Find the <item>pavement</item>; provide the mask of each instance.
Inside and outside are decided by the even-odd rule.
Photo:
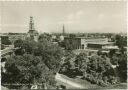
[[[68,86],[67,90],[68,89],[88,89],[88,88],[78,83],[72,81],[66,78],[62,77],[62,75],[58,73],[57,73],[55,77],[55,79],[59,82],[64,83],[62,84],[66,85],[66,88]]]

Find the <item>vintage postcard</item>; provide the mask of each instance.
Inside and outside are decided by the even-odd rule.
[[[19,89],[23,90],[36,89],[36,90],[41,89],[70,89],[74,90],[83,89],[127,89],[127,1],[123,0],[100,0],[70,1],[65,1],[60,1],[0,1],[0,43],[1,47],[0,51],[1,59],[1,90],[15,90]]]

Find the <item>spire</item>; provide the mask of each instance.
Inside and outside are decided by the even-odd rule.
[[[35,30],[34,25],[34,21],[32,16],[30,16],[30,21],[29,26],[29,30]]]
[[[63,35],[65,35],[65,28],[63,24]]]

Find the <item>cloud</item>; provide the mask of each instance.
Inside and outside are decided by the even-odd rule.
[[[22,28],[27,27],[27,25],[15,24],[1,24],[1,27],[22,27],[20,28],[24,27]]]
[[[0,28],[1,26],[0,31],[0,32],[4,33],[5,32],[13,32],[11,31],[16,32],[26,32],[26,31],[28,28],[28,26],[23,24],[0,24]]]
[[[74,13],[69,14],[67,17],[68,20],[74,20],[79,19],[83,14],[84,16],[84,12],[81,10],[79,11],[78,11]]]
[[[74,19],[74,14],[70,14],[66,17],[69,21],[70,20]]]
[[[100,14],[99,15],[99,19],[102,19],[106,16],[102,13]]]
[[[77,17],[75,18],[80,18],[83,14],[84,16],[84,12],[81,10],[77,12],[75,16]]]
[[[81,10],[77,11],[78,12],[68,14],[63,20],[58,23],[60,23],[63,24],[61,23],[66,24],[74,24],[80,21],[81,18],[84,14],[85,13]]]

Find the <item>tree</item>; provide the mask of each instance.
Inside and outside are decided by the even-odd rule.
[[[36,42],[32,40],[24,40],[18,39],[20,40],[16,40],[14,43],[14,47],[18,49],[15,50],[15,54],[18,55],[23,55],[24,53],[33,54],[35,50],[37,47],[37,42]]]
[[[42,59],[46,65],[47,65],[49,69],[55,70],[55,72],[59,72],[58,71],[60,67],[63,55],[63,50],[58,46],[54,44],[50,43],[48,44],[44,43],[40,43],[39,42],[38,47],[34,52],[34,54],[42,57]]]
[[[114,76],[115,78],[115,72],[113,68],[111,66],[110,59],[107,57],[103,55],[97,56],[99,55],[92,55],[91,57],[87,57],[87,55],[82,53],[78,54],[80,55],[77,55],[75,62],[80,71],[84,72],[83,73],[83,76],[84,78],[92,83],[98,84],[104,86],[106,86],[107,82],[107,80],[110,76]]]
[[[54,77],[51,77],[51,75],[54,76],[53,72],[51,71],[49,71],[48,67],[42,62],[42,58],[38,56],[34,56],[29,54],[25,54],[22,56],[12,56],[9,58],[8,59],[5,66],[6,70],[6,76],[9,77],[5,79],[7,80],[3,80],[7,82],[3,82],[1,83],[6,83],[10,84],[12,83],[16,84],[16,83],[20,84],[24,84],[28,85],[38,83],[40,84],[45,83],[50,84],[52,81],[53,83]],[[53,84],[52,82],[51,86]],[[54,82],[55,84],[55,81]]]
[[[73,58],[77,56],[70,50],[65,50],[64,53],[64,59],[65,57],[64,61],[66,64],[66,62],[71,60]]]
[[[120,48],[125,47],[123,46],[127,46],[127,37],[124,37],[120,35],[116,35],[115,40],[116,45]]]
[[[119,77],[121,78],[121,82],[126,82],[127,80],[127,54],[122,54],[119,58],[118,64],[120,65],[117,67],[119,72]]]
[[[70,77],[72,77],[72,76],[74,73],[73,72],[75,68],[75,63],[74,62],[75,58],[75,54],[71,51],[69,50],[65,50],[64,53],[64,55],[61,67],[59,73],[61,73]]]
[[[18,47],[20,47],[20,49],[16,50],[16,53],[20,52],[18,53],[21,53],[17,55],[22,55],[25,53],[30,54],[32,54],[36,56],[41,56],[42,58],[42,60],[49,69],[55,70],[56,73],[58,71],[61,64],[62,59],[63,55],[63,51],[62,48],[57,45],[52,43],[51,40],[51,36],[48,34],[41,34],[39,37],[39,42],[37,42],[30,40],[22,40],[24,41],[19,40],[15,42],[15,46]],[[22,53],[23,51],[24,53]]]
[[[8,45],[12,44],[11,43],[11,41],[10,41],[8,36],[1,36],[1,44]]]
[[[111,49],[109,52],[109,56],[110,58],[115,54],[116,50],[115,49]]]
[[[31,41],[25,40],[24,40],[22,45],[21,48],[21,49],[25,51],[25,53],[32,54],[33,54],[35,50],[37,47],[37,45],[38,43],[32,40],[33,41],[29,40]]]
[[[115,54],[114,54],[111,59],[111,63],[114,65],[118,65],[119,59],[119,57]]]
[[[89,61],[86,54],[84,53],[80,53],[80,54],[76,56],[76,58],[75,63],[78,68],[82,71],[83,71],[83,68],[85,72],[86,70],[84,69],[87,69],[87,62]]]
[[[52,39],[50,34],[46,33],[42,34],[41,34],[38,39],[40,43],[41,42],[46,42],[44,41],[48,42],[51,42]]]
[[[23,44],[23,40],[19,39],[14,42],[14,47],[16,48],[18,48],[16,47],[21,48],[22,44]]]
[[[59,73],[60,67],[61,67],[64,55],[63,49],[56,44],[52,43],[51,40],[51,36],[48,34],[42,34],[39,38],[39,42],[36,42],[32,40],[17,40],[15,43],[15,47],[19,47],[18,48],[15,52],[16,53],[15,55],[10,57],[6,64],[7,73],[6,74],[7,78],[2,78],[7,80],[4,81],[10,83],[32,84],[37,83],[41,83],[46,84],[43,86],[55,86],[56,83],[54,79],[55,79],[55,75],[58,71]]]
[[[56,72],[58,72],[60,68],[62,62],[62,58],[64,54],[64,53],[61,47],[60,48],[57,44],[53,44],[51,41],[51,38],[49,34],[47,35],[48,34],[44,34],[40,36],[39,41],[37,47],[34,51],[34,55],[42,56],[42,59],[46,65],[47,65],[49,69],[51,69]]]

